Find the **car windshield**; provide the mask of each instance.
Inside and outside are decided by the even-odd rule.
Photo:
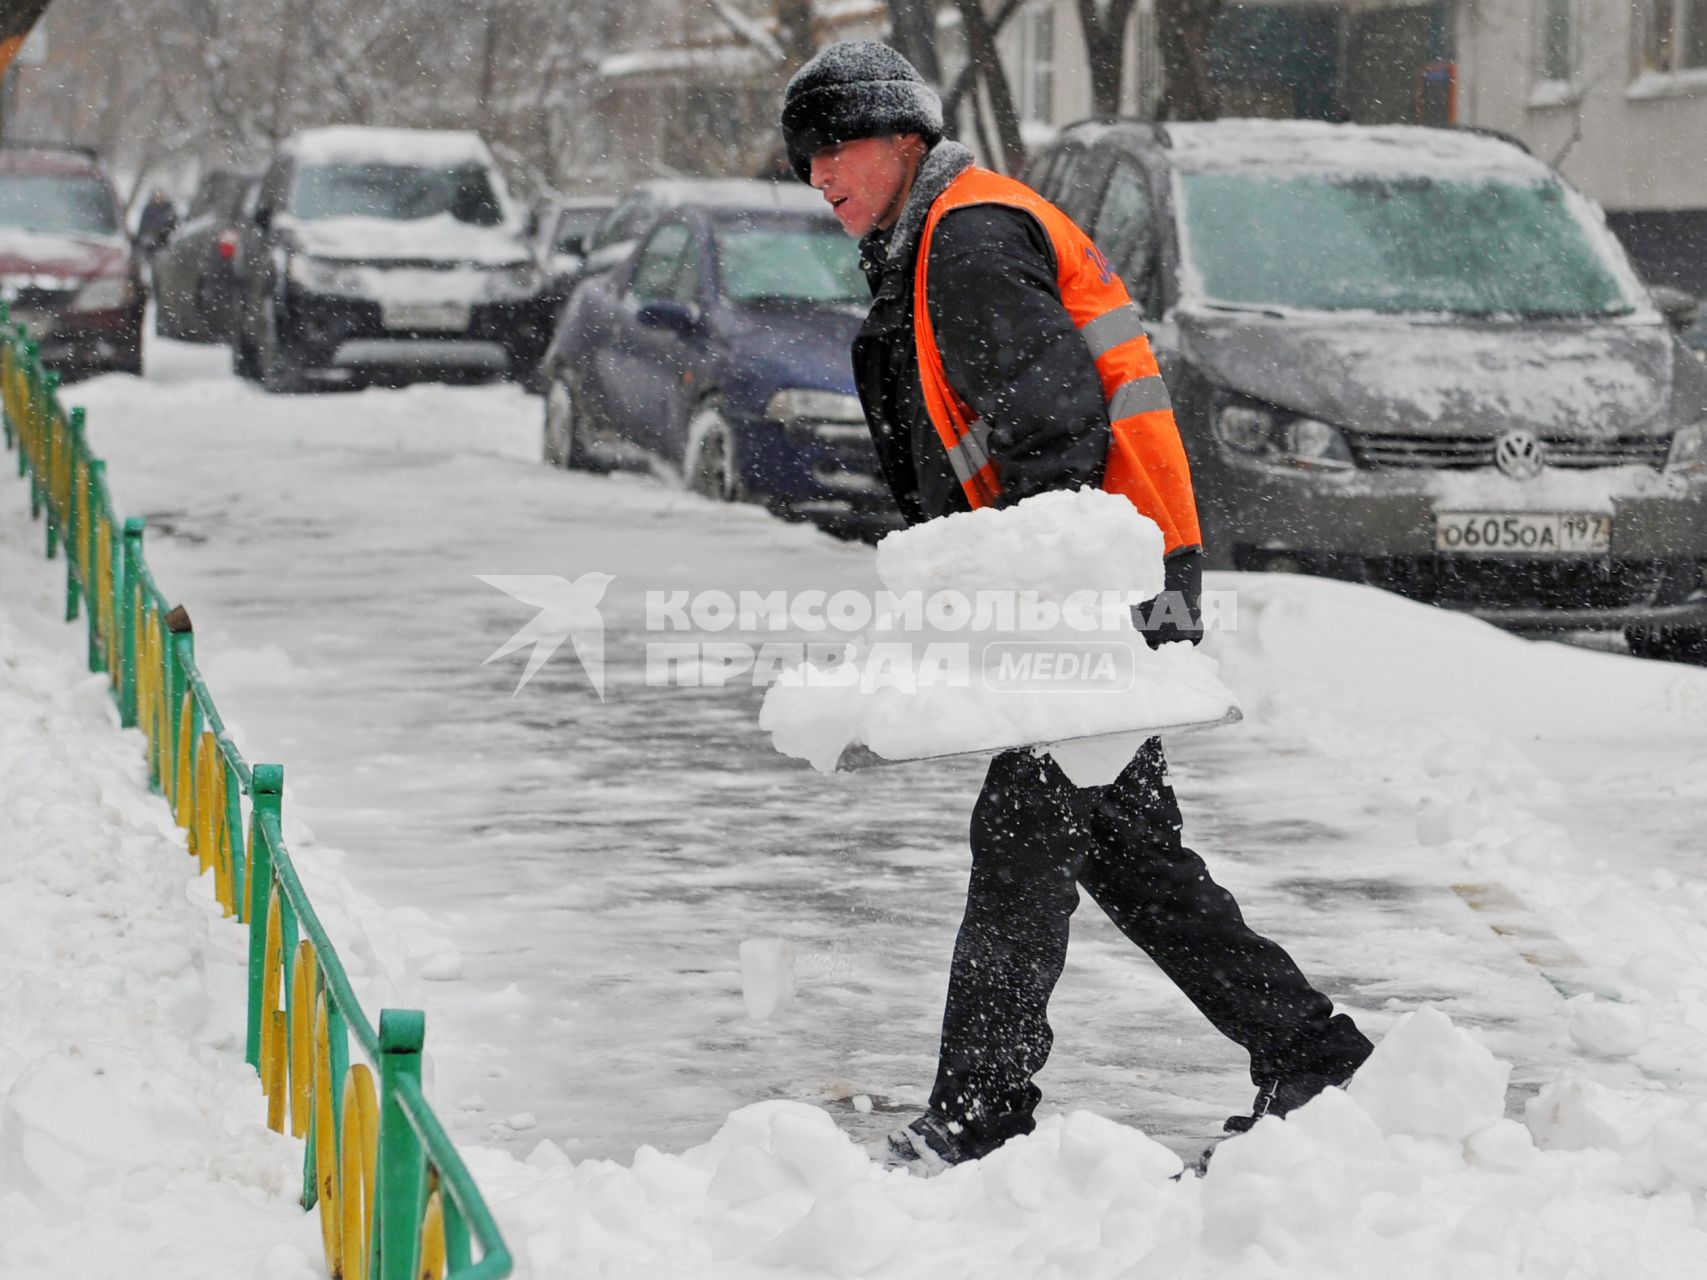
[[[393,220],[416,220],[446,214],[471,225],[494,226],[502,223],[504,215],[485,169],[476,163],[448,169],[376,163],[336,163],[303,168],[297,173],[288,206],[293,215],[306,221],[342,217],[363,217]]]
[[[210,213],[231,214],[240,206],[249,179],[246,175],[231,173],[220,173],[209,176],[198,190],[186,215],[186,219],[194,219]]]
[[[1208,170],[1180,174],[1184,251],[1201,300],[1211,306],[1558,317],[1621,314],[1634,309],[1629,289],[1599,236],[1592,234],[1564,186],[1546,177],[1387,175]]]
[[[4,174],[0,176],[0,227],[75,235],[112,236],[118,232],[117,214],[110,189],[98,178],[72,175]]]
[[[871,294],[859,265],[856,242],[827,219],[822,226],[799,222],[783,225],[736,222],[720,225],[715,231],[723,295],[736,302],[788,301],[833,304],[868,301]]]
[[[554,251],[561,253],[579,253],[607,213],[605,208],[566,209],[560,213],[554,236]]]

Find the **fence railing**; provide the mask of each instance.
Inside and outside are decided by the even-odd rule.
[[[87,615],[88,666],[109,678],[122,723],[145,733],[151,785],[162,793],[226,914],[249,929],[247,1060],[260,1074],[269,1126],[304,1140],[303,1208],[318,1208],[328,1273],[340,1280],[491,1280],[510,1275],[511,1258],[485,1202],[421,1090],[424,1015],[411,1010],[382,1009],[376,1033],[306,894],[281,834],[282,766],[247,763],[227,732],[195,661],[193,628],[187,611],[168,602],[145,559],[143,519],[117,520],[102,463],[88,448],[82,409],[61,409],[55,373],[44,371],[35,345],[0,302],[0,394],[5,438],[29,484],[31,516],[44,519],[46,555],[66,561],[66,619]]]

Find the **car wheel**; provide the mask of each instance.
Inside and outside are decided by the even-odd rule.
[[[305,390],[304,365],[301,357],[278,331],[275,317],[269,309],[266,317],[259,364],[262,385],[269,393],[291,393]]]
[[[1625,637],[1632,655],[1645,658],[1707,665],[1707,628],[1687,626],[1633,626],[1625,628]]]
[[[716,401],[708,401],[695,411],[688,425],[688,437],[682,473],[684,488],[716,501],[741,502],[749,498],[741,477],[735,435]]]
[[[604,470],[590,459],[587,447],[587,425],[576,396],[561,373],[553,372],[546,383],[543,404],[542,454],[545,462],[556,467],[594,471]]]
[[[252,342],[242,333],[238,332],[233,339],[231,349],[232,368],[236,376],[244,381],[255,382],[260,379],[260,365]]]

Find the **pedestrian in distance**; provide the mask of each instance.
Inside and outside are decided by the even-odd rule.
[[[176,230],[178,221],[176,206],[168,195],[160,189],[155,189],[150,194],[139,215],[136,243],[145,254],[151,256],[162,248]]]
[[[1164,606],[1138,611],[1150,644],[1198,641],[1202,543],[1185,451],[1139,313],[1107,259],[1070,218],[1022,183],[976,166],[968,149],[945,138],[940,98],[906,59],[880,42],[850,41],[828,45],[794,75],[785,92],[781,126],[792,171],[822,193],[847,233],[857,238],[874,302],[852,349],[856,380],[883,474],[908,524],[1056,490],[1098,487],[1125,495],[1161,528],[1166,548]],[[1076,788],[1051,758],[1020,749],[995,756],[971,816],[971,881],[951,965],[937,1076],[924,1114],[888,1138],[895,1157],[938,1167],[979,1158],[1032,1129],[1041,1093],[1033,1082],[1053,1044],[1046,1007],[1065,960],[1070,922],[1082,888],[1222,1033],[1247,1050],[1257,1095],[1252,1111],[1227,1120],[1227,1132],[1243,1132],[1264,1115],[1284,1115],[1328,1088],[1346,1083],[1373,1047],[1277,944],[1256,933],[1181,836],[1181,818],[1158,740],[1148,740],[1111,786]]]

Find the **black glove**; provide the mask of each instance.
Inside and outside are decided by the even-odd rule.
[[[1201,553],[1194,549],[1177,553],[1166,560],[1164,589],[1160,595],[1133,608],[1134,622],[1152,649],[1166,643],[1185,640],[1193,644],[1200,644],[1203,634],[1200,607],[1202,567]]]

